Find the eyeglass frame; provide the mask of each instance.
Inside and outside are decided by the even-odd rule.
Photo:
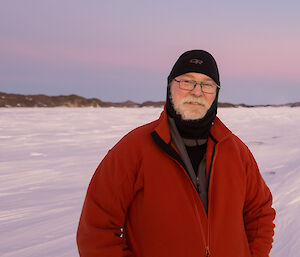
[[[215,85],[217,87],[215,88],[220,88],[220,86],[216,84],[211,84],[202,82],[198,82],[191,80],[178,80],[174,79],[174,82],[175,80],[178,84],[179,82],[179,88],[182,90],[189,91],[193,91],[197,85],[198,83],[201,89],[201,92],[207,94],[213,94],[215,93],[210,93],[204,92],[202,88],[203,84]],[[180,87],[180,83],[181,81],[192,82],[194,82],[195,83],[193,88],[191,90],[187,89],[184,89]]]

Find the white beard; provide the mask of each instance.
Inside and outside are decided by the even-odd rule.
[[[171,98],[175,110],[178,115],[180,115],[183,120],[194,120],[203,118],[209,108],[206,102],[201,98],[192,96],[188,96],[180,100],[179,102]],[[194,105],[189,105],[186,103],[194,103]]]

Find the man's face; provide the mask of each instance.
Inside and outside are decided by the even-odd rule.
[[[203,118],[208,110],[212,104],[216,96],[216,91],[212,94],[203,93],[199,84],[191,91],[182,90],[179,86],[179,83],[174,80],[170,83],[171,102],[172,100],[174,107],[177,114],[181,115],[183,120],[193,120]],[[175,78],[177,80],[189,80],[198,82],[209,83],[215,85],[216,83],[209,77],[203,74],[199,73],[189,72],[191,73],[186,73]]]

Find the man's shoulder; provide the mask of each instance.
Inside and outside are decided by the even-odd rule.
[[[132,130],[126,134],[123,138],[129,138],[134,137],[132,138],[138,137],[142,137],[148,135],[150,135],[155,129],[158,123],[158,119],[156,120],[155,120],[137,127]]]
[[[114,148],[117,147],[122,147],[128,148],[134,146],[134,148],[137,148],[140,144],[141,146],[152,140],[151,134],[155,129],[158,123],[158,120],[154,120],[154,121],[147,123],[137,127],[130,131],[121,138]]]
[[[238,148],[243,151],[247,151],[246,152],[250,151],[247,145],[233,132],[218,118],[217,117],[215,121],[216,125],[217,125],[215,130],[214,131],[217,136],[217,140],[220,142],[229,143],[233,144]]]

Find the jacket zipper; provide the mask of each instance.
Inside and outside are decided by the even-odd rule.
[[[203,232],[202,224],[200,224],[200,228],[206,250],[206,257],[209,257],[210,255],[209,244],[210,244],[209,239],[210,234],[209,233],[210,229],[209,216],[208,218],[207,216],[208,227],[207,232],[207,236],[205,241],[205,239],[204,230]],[[197,190],[195,187],[187,173],[187,172],[185,169],[176,159],[172,158],[173,160],[177,162],[177,163],[184,171],[193,188],[198,192],[198,194],[197,194],[201,202],[201,200],[199,194],[199,190],[198,177],[197,178]],[[213,183],[211,182],[210,181],[210,177],[212,169],[212,166],[215,154],[215,148],[216,144],[214,141],[213,151],[209,168],[209,178],[208,180],[209,184]],[[212,185],[208,185],[208,217],[209,215],[210,211],[210,198],[211,200],[210,194],[210,190],[211,186]],[[201,222],[200,216],[199,215],[197,206],[195,205],[196,212],[199,220]]]
[[[209,255],[209,247],[205,236],[201,222],[200,216],[198,210],[197,206],[195,204],[195,209],[197,217],[200,223],[200,229],[203,240],[203,243],[206,249],[206,257],[210,256]],[[190,181],[191,185],[194,189],[195,190],[198,191],[198,189],[196,190],[196,189],[190,178],[186,172],[185,168],[179,163],[176,159],[172,158],[184,171],[185,175],[187,176],[189,181]],[[198,196],[200,199],[199,193]],[[201,202],[201,199],[200,200]]]
[[[184,171],[185,175],[189,181],[190,181],[191,185],[197,193],[198,196],[200,200],[201,201],[200,197],[198,193],[198,188],[196,189],[187,172],[185,168],[184,169],[185,164],[181,164],[181,159],[180,157],[170,144],[171,142],[168,144],[165,143],[155,131],[151,135],[156,143],[161,147],[163,151],[173,159]],[[201,220],[199,215],[197,206],[195,204],[196,213],[198,217],[200,224],[200,228],[206,251],[206,257],[210,257],[209,242],[209,229],[210,231],[209,217],[208,217],[207,218],[207,223],[208,227],[207,232],[207,238],[205,238],[204,232],[202,227]],[[214,141],[213,151],[209,168],[208,180],[208,203],[211,201],[210,200],[210,191],[212,190],[209,190],[211,188],[210,183],[211,185],[210,178],[211,172],[212,170],[212,166],[215,154],[216,140],[212,137],[213,143]],[[210,212],[210,205],[208,204],[208,216]],[[180,159],[174,158],[173,154],[177,155]],[[203,209],[205,208],[202,205]]]

